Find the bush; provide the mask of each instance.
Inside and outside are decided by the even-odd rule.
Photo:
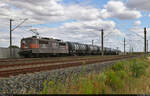
[[[140,60],[135,59],[131,62],[130,63],[130,69],[132,73],[132,76],[135,77],[139,77],[145,74],[146,66],[147,66],[146,62],[144,62]]]
[[[114,65],[113,65],[111,69],[115,71],[125,70],[124,62],[120,62],[122,61],[118,62]]]
[[[110,71],[109,71],[105,73],[107,77],[106,78],[106,83],[105,81],[106,85],[109,85],[114,91],[123,87],[123,82],[120,76],[122,75],[119,76],[117,73],[119,73],[112,70]]]
[[[18,46],[14,45],[10,46],[7,48],[20,48]]]

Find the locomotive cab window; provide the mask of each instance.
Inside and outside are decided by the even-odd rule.
[[[29,48],[29,46],[32,42],[32,39],[23,39],[21,42],[21,48]]]

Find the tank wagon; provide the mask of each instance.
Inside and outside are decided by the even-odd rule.
[[[101,53],[101,47],[99,46],[94,45],[82,44],[75,42],[63,42],[62,40],[50,38],[38,38],[35,36],[32,37],[24,38],[21,40],[21,46],[20,50],[19,55],[23,57],[45,57],[54,56],[71,55],[100,55]],[[121,51],[119,50],[108,48],[104,47],[104,54],[109,55],[118,55]]]

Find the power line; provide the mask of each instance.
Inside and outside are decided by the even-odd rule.
[[[144,37],[132,31],[132,33],[133,33],[142,38],[143,40],[144,38]]]
[[[110,35],[112,35],[110,34],[114,32],[110,32],[104,36],[104,38]]]
[[[13,31],[19,27],[27,20],[29,19],[27,18],[25,19],[19,24],[14,28],[11,30]],[[13,19],[12,21],[14,21]]]

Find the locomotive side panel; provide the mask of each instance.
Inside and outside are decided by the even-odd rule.
[[[34,48],[33,53],[44,53],[57,54],[62,54],[60,53],[64,54],[68,54],[68,45],[66,43],[54,41],[52,40],[39,40],[39,45],[41,46],[37,49],[35,49]]]

